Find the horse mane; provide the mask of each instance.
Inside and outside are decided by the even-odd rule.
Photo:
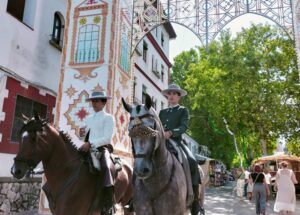
[[[155,148],[157,148],[161,145],[160,142],[161,141],[165,142],[164,133],[164,129],[159,117],[156,111],[152,106],[149,111],[152,115],[153,113],[154,118],[156,122],[156,128],[154,129],[158,130],[158,132],[155,144]]]
[[[156,111],[152,106],[149,112],[152,113],[155,119],[158,124],[159,125],[157,125],[160,132],[163,132],[164,130],[164,129],[161,122],[159,117]]]
[[[70,146],[70,148],[74,151],[78,153],[78,149],[77,147],[73,142],[69,134],[63,131],[59,130],[59,134],[65,143],[67,143],[68,146]]]

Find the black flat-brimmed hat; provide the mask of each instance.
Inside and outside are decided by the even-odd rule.
[[[111,96],[107,96],[106,91],[97,91],[92,93],[90,98],[86,99],[86,101],[88,101],[100,99],[109,99],[113,98]]]
[[[174,84],[170,84],[167,89],[163,90],[162,89],[162,94],[166,96],[167,96],[169,92],[174,91],[179,93],[181,97],[183,97],[187,95],[187,92],[179,87],[178,85]]]

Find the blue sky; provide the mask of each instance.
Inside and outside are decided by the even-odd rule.
[[[173,63],[173,61],[174,57],[181,53],[181,52],[200,45],[200,41],[196,35],[188,29],[185,27],[178,24],[172,23],[173,26],[177,35],[177,37],[175,40],[171,40],[170,44],[170,48],[169,55],[171,63]],[[250,26],[251,24],[252,23],[257,24],[261,23],[263,24],[267,23],[271,25],[275,23],[268,19],[258,15],[250,14],[246,14],[236,19],[232,21],[227,25],[226,25],[224,29],[228,29],[229,28],[233,34],[235,34],[240,31],[241,31],[242,27],[246,28]]]

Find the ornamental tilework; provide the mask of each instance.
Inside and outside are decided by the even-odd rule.
[[[104,88],[101,86],[100,86],[99,82],[94,88],[92,91],[95,92],[104,91]]]
[[[117,112],[115,114],[115,118],[117,126],[117,136],[119,140],[119,141],[124,143],[125,148],[128,148],[128,143],[126,140],[126,139],[128,135],[128,130],[129,118],[128,114],[125,113],[124,110],[121,100],[117,108]],[[128,100],[127,98],[126,100]]]
[[[90,103],[85,100],[88,99],[89,96],[87,92],[86,91],[82,91],[79,95],[78,99],[75,99],[73,104],[70,104],[68,109],[66,113],[64,114],[67,119],[68,125],[71,125],[71,128],[75,130],[75,134],[79,137],[79,128],[85,126],[84,122],[87,117],[91,114],[93,113],[92,107],[91,107]]]
[[[101,3],[101,0],[89,0],[85,1],[86,2],[82,5],[92,5]]]
[[[71,85],[65,92],[68,96],[70,99],[74,96],[74,93],[75,95],[78,91]]]

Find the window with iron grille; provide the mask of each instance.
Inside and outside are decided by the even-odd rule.
[[[135,99],[136,94],[135,96],[137,83],[137,78],[135,77],[134,76],[133,87],[133,96]]]
[[[144,40],[143,43],[143,59],[146,63],[147,61],[147,57],[148,45]]]
[[[165,73],[164,69],[164,65],[162,63],[161,66],[161,79],[163,83],[164,79],[164,73]]]
[[[99,53],[99,36],[100,28],[98,25],[88,24],[90,25],[85,25],[80,28],[77,46],[77,51],[75,57],[75,62],[78,63],[83,63],[96,62],[98,61],[100,56]]]
[[[63,25],[63,21],[58,12],[57,11],[54,15],[53,31],[52,32],[51,38],[51,42],[61,47],[62,47],[63,43],[63,30],[64,26]]]
[[[142,85],[142,103],[145,104],[146,100],[147,91],[147,87],[144,85]]]
[[[11,141],[13,142],[17,142],[19,137],[18,138],[19,132],[20,130],[23,125],[23,121],[22,114],[30,118],[33,117],[35,111],[38,113],[41,118],[46,118],[47,112],[47,105],[40,103],[25,97],[18,95],[16,99],[16,103],[14,117],[13,125],[11,135]]]
[[[161,33],[161,46],[164,47],[164,40],[165,42],[164,38],[164,34],[162,33]]]

